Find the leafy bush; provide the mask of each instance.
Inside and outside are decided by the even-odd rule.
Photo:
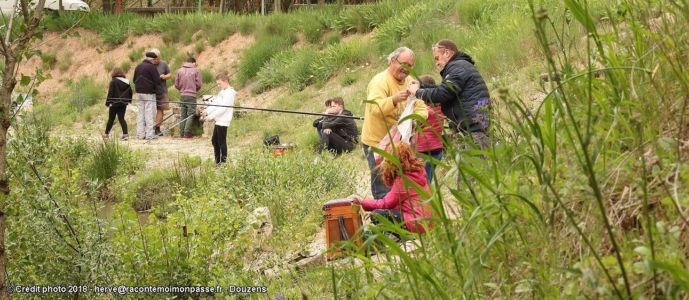
[[[172,180],[173,174],[160,170],[155,170],[151,172],[138,177],[136,181],[130,186],[131,207],[138,212],[148,211],[155,207],[164,212],[168,204],[174,200],[174,194],[175,186]]]
[[[115,63],[111,60],[106,60],[104,64],[104,70],[107,72],[111,72],[115,65]]]
[[[452,1],[437,1],[432,3],[428,2],[420,2],[407,8],[399,14],[386,20],[386,22],[379,25],[374,36],[374,40],[378,46],[379,50],[384,52],[388,52],[398,47],[399,43],[403,36],[409,34],[416,25],[429,19],[428,16],[437,16],[448,12]]]
[[[210,70],[206,69],[201,69],[202,82],[205,84],[215,83],[215,76]]]
[[[57,62],[57,67],[60,72],[65,72],[71,67],[72,67],[73,62],[73,58],[72,53],[67,53],[66,55]]]
[[[348,66],[352,66],[366,62],[370,55],[369,49],[364,43],[359,40],[352,40],[351,42],[335,44],[327,47],[316,56],[311,66],[313,70],[315,79],[321,83],[326,81],[343,68]]]
[[[289,35],[271,36],[263,38],[260,38],[250,47],[245,51],[243,56],[240,61],[237,79],[240,85],[245,85],[248,81],[256,75],[262,66],[283,49],[290,47],[296,40],[295,36],[293,34]]]
[[[119,23],[114,23],[107,27],[103,28],[103,31],[99,32],[104,42],[108,43],[112,45],[117,45],[121,43],[125,40],[129,33],[128,27],[126,25]]]
[[[87,170],[88,175],[91,180],[96,180],[100,183],[105,183],[119,173],[123,174],[127,174],[135,168],[134,158],[127,148],[121,146],[116,142],[111,140],[107,140],[103,143],[98,145],[92,155],[89,166]]]
[[[104,102],[105,94],[107,89],[96,83],[92,77],[84,76],[79,78],[78,82],[73,82],[69,84],[69,91],[66,96],[68,99],[69,107],[77,112],[82,112],[87,107],[94,105],[94,104]]]
[[[131,68],[131,63],[126,61],[123,61],[120,66],[125,73],[128,73]]]
[[[316,83],[323,83],[344,67],[351,66],[364,62],[368,57],[368,52],[364,44],[357,40],[353,40],[347,43],[333,44],[320,51],[310,47],[304,47],[279,53],[263,66],[257,75],[257,86],[255,91],[259,92],[269,88],[276,87],[288,83],[291,90],[298,91],[311,84]]]
[[[54,68],[57,61],[56,56],[53,54],[52,54],[41,52],[40,55],[41,60],[43,64],[43,67],[47,69],[52,69]]]
[[[195,43],[194,50],[197,55],[201,53],[205,48],[205,41],[201,40],[202,41],[198,41]]]
[[[253,16],[241,16],[243,17],[239,17],[239,21],[238,26],[239,32],[243,35],[248,35],[255,31],[257,27],[257,19]]]
[[[217,28],[213,28],[215,29],[209,33],[208,40],[211,46],[215,46],[226,39],[233,34],[238,30],[236,23],[231,23],[227,22],[223,23],[217,25]]]
[[[128,53],[128,57],[131,62],[137,62],[143,59],[145,52],[146,51],[144,47],[140,47],[132,50]]]

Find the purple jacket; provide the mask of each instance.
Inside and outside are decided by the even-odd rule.
[[[174,85],[180,92],[182,96],[188,96],[195,97],[197,96],[197,92],[202,86],[202,81],[201,76],[198,70],[193,63],[186,62],[177,72]]]

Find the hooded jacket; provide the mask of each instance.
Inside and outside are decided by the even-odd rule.
[[[429,115],[427,119],[427,124],[422,124],[423,133],[418,135],[416,141],[416,150],[419,152],[428,152],[436,150],[443,149],[444,147],[442,140],[445,117],[441,110],[441,106],[436,104],[430,105],[429,103],[428,108]]]
[[[197,91],[201,89],[202,85],[202,79],[200,73],[196,67],[193,63],[186,62],[182,66],[177,72],[174,84],[175,88],[180,91],[181,96],[197,97]]]
[[[424,204],[420,196],[413,187],[409,184],[405,187],[402,176],[398,176],[394,181],[389,191],[384,198],[377,200],[372,199],[362,200],[361,204],[364,210],[369,211],[377,209],[400,209],[402,213],[405,223],[406,229],[412,232],[425,233],[425,229],[421,221],[426,221],[429,229],[432,225],[431,221],[422,219],[428,219],[431,215],[431,209],[428,204]],[[425,191],[430,191],[427,182],[425,170],[423,169],[416,171],[406,171],[403,175],[418,185]]]
[[[462,52],[458,52],[453,56],[440,73],[443,79],[441,83],[435,87],[421,88],[417,91],[416,97],[423,100],[427,103],[440,103],[444,114],[450,121],[454,131],[475,132],[483,131],[487,130],[488,124],[488,116],[483,110],[489,107],[490,101],[489,93],[486,85],[481,75],[475,67],[473,59],[468,55]]]
[[[123,77],[113,77],[110,83],[105,105],[113,108],[118,107],[125,106],[131,103],[133,94],[129,80]]]
[[[222,106],[210,106],[206,109],[207,115],[207,119],[215,121],[215,125],[220,126],[228,127],[229,126],[233,116],[233,107],[222,107],[225,106],[234,106],[234,102],[236,91],[230,87],[228,88],[221,90],[212,103],[213,104]]]
[[[161,91],[157,88],[164,82],[160,79],[160,75],[156,67],[153,63],[148,60],[144,60],[135,68],[134,75],[133,79],[135,84],[136,93],[143,94],[154,94],[161,95]]]

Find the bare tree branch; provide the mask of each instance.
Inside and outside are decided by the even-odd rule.
[[[21,11],[25,22],[28,24],[30,17],[28,9],[29,3],[28,5],[28,0],[20,0],[21,6]]]

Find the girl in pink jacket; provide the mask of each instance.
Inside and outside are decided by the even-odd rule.
[[[416,145],[416,149],[419,153],[424,154],[436,160],[442,160],[444,149],[442,138],[443,134],[443,128],[445,120],[445,116],[442,112],[440,105],[436,103],[430,104],[427,104],[428,113],[427,125],[423,124],[422,128],[423,132],[417,136]],[[429,184],[432,182],[435,165],[430,160],[426,160],[425,169],[427,176],[427,180]],[[435,81],[432,76],[424,75],[419,78],[423,87],[432,87],[436,85]]]
[[[353,200],[355,204],[361,205],[364,210],[373,212],[371,218],[374,223],[378,223],[378,218],[386,218],[394,222],[403,223],[406,230],[418,233],[425,233],[427,228],[431,228],[432,224],[428,219],[431,215],[431,210],[430,205],[424,203],[422,197],[409,183],[405,184],[403,178],[410,180],[424,191],[430,193],[426,178],[423,161],[416,157],[416,156],[408,144],[402,142],[395,144],[395,156],[399,158],[401,167],[403,174],[399,174],[400,167],[385,159],[381,165],[381,172],[385,185],[391,188],[384,198],[378,200],[370,199],[361,199],[355,196]],[[392,147],[388,147],[388,152],[392,153]]]

